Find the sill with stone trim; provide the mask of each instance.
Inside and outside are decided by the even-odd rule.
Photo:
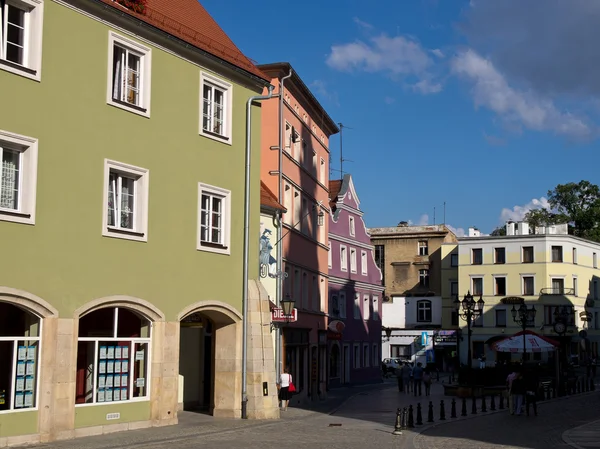
[[[126,229],[108,226],[107,229],[108,232],[116,233],[120,234],[133,236],[140,237],[144,237],[145,233]]]
[[[131,103],[114,98],[112,98],[111,101],[119,105],[134,109],[138,111],[143,113],[147,113],[147,109],[141,107]]]
[[[0,209],[0,215],[10,216],[15,217],[30,219],[31,218],[31,214],[21,213],[21,212],[3,209]]]
[[[226,141],[229,141],[229,137],[214,132],[208,131],[210,130],[203,129],[201,134],[205,134],[212,137]]]
[[[0,66],[4,66],[9,67],[13,69],[18,70],[31,75],[37,75],[37,71],[24,66],[20,64],[9,61],[4,59],[0,59]]]

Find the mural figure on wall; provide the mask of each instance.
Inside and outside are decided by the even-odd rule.
[[[276,260],[271,254],[272,249],[273,251],[273,246],[270,241],[270,237],[272,233],[270,229],[264,229],[260,238],[260,248],[259,252],[260,268],[260,277],[265,278],[268,276],[272,278],[276,277]]]

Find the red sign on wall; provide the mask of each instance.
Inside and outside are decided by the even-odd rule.
[[[292,314],[291,316],[287,317],[285,315],[282,308],[274,308],[271,313],[272,313],[272,322],[296,322],[297,320],[297,309],[295,308],[293,309]]]

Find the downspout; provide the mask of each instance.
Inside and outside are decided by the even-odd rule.
[[[266,100],[272,98],[274,86],[269,84],[268,89],[268,94],[250,97],[247,101],[246,110],[246,137],[245,160],[245,177],[244,200],[244,230],[243,253],[243,290],[242,294],[243,302],[243,318],[242,322],[243,326],[242,345],[242,398],[241,409],[242,419],[247,419],[247,347],[248,341],[247,337],[248,325],[248,282],[249,260],[249,226],[250,218],[251,158],[251,114],[252,102],[257,101]]]
[[[293,72],[291,68],[289,74],[281,78],[279,89],[279,113],[278,156],[278,202],[283,205],[282,172],[282,157],[284,146],[284,116],[283,112],[284,104],[284,81],[292,76]],[[282,246],[281,242],[282,226],[282,217],[280,212],[277,229],[277,254],[276,271],[277,275],[276,280],[276,305],[280,307],[282,296],[282,287],[281,283],[282,277]],[[275,330],[275,348],[276,382],[278,383],[282,368],[281,355],[282,351],[281,330],[278,326]]]

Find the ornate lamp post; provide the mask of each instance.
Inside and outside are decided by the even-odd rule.
[[[472,364],[472,356],[471,339],[472,331],[471,327],[473,322],[483,314],[484,302],[481,294],[479,300],[475,301],[469,290],[461,302],[457,297],[455,298],[454,305],[459,317],[463,318],[467,323],[468,362],[468,369],[471,370]]]
[[[388,327],[382,327],[385,333],[386,339],[385,341],[389,341],[391,337],[392,331],[392,329]]]
[[[518,310],[513,304],[511,312],[514,322],[522,327],[523,335],[523,362],[525,362],[526,354],[526,337],[525,332],[527,325],[531,323],[534,324],[535,322],[536,310],[534,304],[530,310],[525,304],[521,304]]]

